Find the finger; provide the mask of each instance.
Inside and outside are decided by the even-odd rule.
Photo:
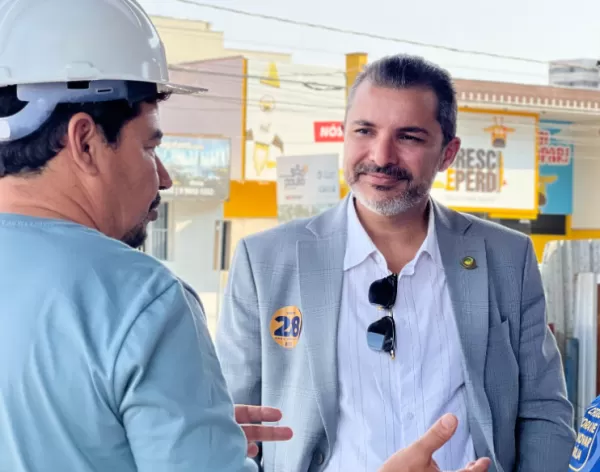
[[[483,458],[473,462],[469,463],[466,468],[459,472],[487,472],[491,464],[491,460],[488,458]]]
[[[451,414],[446,414],[441,418],[419,439],[413,444],[414,448],[420,449],[429,457],[430,457],[451,438],[455,431],[458,424],[457,418]]]
[[[291,429],[287,427],[274,426],[252,425],[241,425],[246,437],[249,442],[263,442],[286,441],[292,439],[293,433]]]
[[[282,412],[278,409],[269,407],[246,405],[235,405],[235,420],[240,424],[268,422],[275,422],[282,419]]]
[[[259,451],[258,445],[254,443],[249,443],[248,446],[247,452],[247,456],[252,458],[257,456],[257,455]]]

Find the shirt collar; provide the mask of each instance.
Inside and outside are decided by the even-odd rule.
[[[347,207],[347,218],[348,222],[347,229],[347,241],[344,262],[344,269],[345,271],[359,265],[372,254],[379,252],[357,217],[355,206],[355,197],[349,196]]]
[[[372,255],[379,253],[377,248],[362,225],[357,215],[355,207],[355,200],[353,196],[348,199],[347,211],[348,229],[345,256],[344,259],[344,272],[359,265],[366,259]],[[416,255],[414,259],[405,267],[404,271],[410,273],[414,273],[414,267],[423,254],[427,254],[438,267],[443,267],[439,250],[435,228],[435,216],[433,208],[430,202],[429,206],[428,227],[426,237]]]

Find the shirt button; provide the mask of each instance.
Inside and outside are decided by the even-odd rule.
[[[324,455],[322,452],[318,451],[315,454],[315,459],[318,465],[322,465],[324,462]]]
[[[414,418],[414,414],[410,412],[405,415],[405,420],[409,422],[411,422]]]

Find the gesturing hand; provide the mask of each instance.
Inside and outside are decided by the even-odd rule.
[[[237,422],[243,429],[248,441],[248,457],[255,457],[258,453],[258,447],[256,442],[280,441],[286,441],[291,439],[293,435],[292,431],[289,427],[275,426],[267,426],[260,424],[264,422],[275,422],[281,420],[282,416],[281,411],[275,408],[258,406],[244,405],[235,405],[235,418]]]
[[[432,458],[433,454],[447,442],[452,436],[456,430],[458,423],[457,418],[453,415],[447,414],[439,420],[419,439],[408,447],[397,452],[385,462],[379,472],[441,472],[438,466]],[[491,461],[485,457],[467,465],[466,468],[457,472],[487,472]]]

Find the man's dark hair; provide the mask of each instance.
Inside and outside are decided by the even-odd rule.
[[[64,139],[66,135],[69,122],[73,116],[80,112],[87,113],[102,130],[107,143],[111,145],[118,145],[121,130],[127,123],[140,115],[142,102],[153,104],[167,99],[168,93],[157,92],[156,94],[141,101],[129,104],[127,100],[121,100],[93,103],[59,104],[45,123],[33,133],[17,141],[5,143],[0,143],[0,163],[5,170],[0,173],[0,177],[7,175],[28,175],[41,173],[46,166],[65,146]],[[4,117],[14,115],[24,108],[26,103],[19,100],[16,93],[16,86],[0,87],[0,117]]]
[[[456,93],[450,74],[444,69],[417,56],[399,54],[384,57],[367,65],[363,71],[359,74],[349,92],[348,99],[348,109],[351,105],[357,88],[366,80],[375,86],[393,89],[422,88],[430,89],[436,94],[438,102],[437,119],[442,129],[444,145],[449,143],[456,136],[457,106]]]

